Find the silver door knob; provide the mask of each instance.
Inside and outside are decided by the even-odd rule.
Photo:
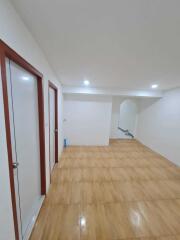
[[[17,169],[19,165],[19,163],[18,162],[14,162],[13,165],[13,169]]]

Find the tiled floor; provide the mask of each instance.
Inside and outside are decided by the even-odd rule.
[[[151,240],[180,240],[180,169],[176,167],[168,161],[134,140],[112,140],[109,147],[69,147],[65,150],[59,163],[54,170],[52,178],[52,184],[39,216],[30,240],[113,240],[128,239]]]

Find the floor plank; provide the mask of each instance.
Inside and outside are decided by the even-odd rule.
[[[32,233],[30,240],[134,240],[180,240],[180,169],[169,161],[141,144],[135,140],[112,140],[109,147],[69,147],[65,149],[59,162],[54,169],[52,177],[52,183]]]

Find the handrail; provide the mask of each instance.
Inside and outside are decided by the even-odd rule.
[[[118,129],[125,133],[126,136],[132,136],[130,137],[134,138],[134,135],[132,133],[131,134],[127,128],[125,131],[125,129],[118,127]]]
[[[126,130],[122,128],[119,127],[117,128],[125,133],[129,132],[129,130],[127,128]]]

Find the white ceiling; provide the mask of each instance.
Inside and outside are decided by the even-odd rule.
[[[158,83],[160,90],[168,89],[180,86],[180,0],[28,0],[12,0],[13,4],[36,39],[43,50],[49,62],[64,85],[69,86],[81,86],[84,78],[89,79],[92,87],[135,90],[146,90],[150,89],[151,84]]]

